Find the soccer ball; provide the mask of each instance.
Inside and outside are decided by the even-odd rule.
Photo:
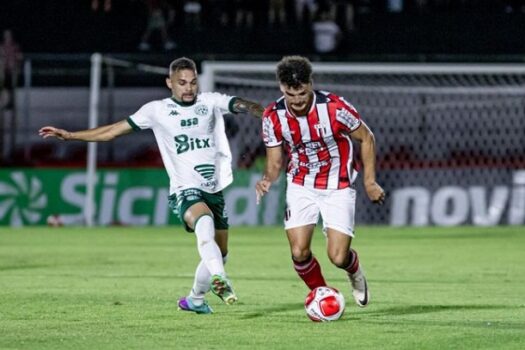
[[[338,320],[343,315],[345,308],[345,301],[344,297],[337,289],[326,286],[322,286],[314,289],[306,296],[305,303],[305,310],[307,315],[312,321],[319,322],[325,322]]]

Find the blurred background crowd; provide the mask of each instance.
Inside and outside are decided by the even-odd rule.
[[[524,28],[525,0],[122,0],[40,0],[2,0],[0,15],[0,29],[10,28],[26,52],[154,52],[175,50],[189,54],[280,54],[288,52],[330,54],[334,60],[347,55],[388,54],[441,54],[519,54],[525,52]]]

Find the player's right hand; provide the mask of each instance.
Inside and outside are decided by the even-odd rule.
[[[69,132],[65,130],[56,128],[51,126],[44,126],[46,127],[42,127],[39,131],[39,135],[43,137],[44,139],[50,137],[55,137],[61,140],[67,140],[69,137]]]
[[[373,203],[381,205],[383,204],[386,198],[386,194],[382,187],[374,181],[374,182],[369,183],[365,183],[365,189],[369,198]]]
[[[257,182],[255,188],[256,186],[256,202],[257,206],[259,204],[261,199],[269,190],[271,186],[271,181],[268,180],[263,178],[263,179]]]

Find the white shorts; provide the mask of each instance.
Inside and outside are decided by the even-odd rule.
[[[356,191],[351,188],[332,190],[316,189],[308,188],[292,183],[288,182],[286,193],[286,203],[284,225],[286,230],[287,229],[313,224],[317,224],[320,213],[323,220],[323,233],[328,227],[348,235],[354,238]]]

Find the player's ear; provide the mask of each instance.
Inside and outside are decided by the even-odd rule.
[[[172,83],[170,77],[167,77],[166,80],[166,84],[167,86],[171,91],[172,87]]]

